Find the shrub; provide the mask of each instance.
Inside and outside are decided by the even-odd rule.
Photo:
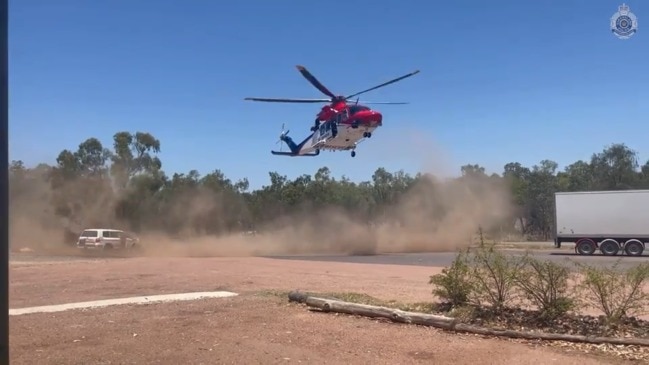
[[[540,260],[527,255],[523,259],[524,265],[519,274],[514,278],[515,284],[525,298],[531,301],[540,310],[542,319],[554,319],[562,315],[575,308],[576,304],[576,300],[570,293],[569,280],[573,275],[567,266],[549,261]]]
[[[475,295],[475,300],[479,306],[484,302],[488,303],[496,313],[501,312],[515,295],[515,278],[520,275],[521,270],[524,264],[524,260],[521,257],[509,256],[494,248],[494,245],[489,245],[480,248],[471,250],[472,253],[470,262],[471,270],[470,270],[474,285]]]
[[[619,270],[620,259],[612,267],[598,267],[581,264],[577,264],[582,268],[584,277],[579,288],[584,292],[584,298],[603,312],[609,324],[615,324],[625,317],[635,315],[640,315],[646,313],[649,306],[649,293],[643,291],[643,287],[649,280],[649,263],[640,264],[625,270]]]
[[[429,284],[434,285],[433,294],[447,301],[450,305],[454,307],[466,305],[469,301],[473,288],[473,284],[471,280],[470,271],[467,255],[465,252],[461,251],[456,257],[450,266],[443,269],[441,273],[430,276]]]

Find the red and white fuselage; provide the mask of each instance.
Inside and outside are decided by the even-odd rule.
[[[297,103],[315,103],[326,102],[330,103],[321,109],[311,129],[313,133],[301,142],[297,143],[287,136],[288,132],[280,134],[280,140],[286,143],[292,152],[271,151],[274,155],[293,156],[318,156],[321,150],[352,150],[351,155],[355,156],[355,149],[359,142],[365,138],[370,138],[375,129],[382,125],[382,114],[364,105],[358,104],[358,97],[355,104],[347,104],[347,101],[369,91],[377,89],[412,76],[419,73],[419,69],[415,71],[373,87],[347,96],[340,95],[336,96],[313,76],[304,66],[296,65],[297,70],[316,88],[330,99],[267,98],[249,97],[244,100],[268,102]],[[382,104],[404,104],[406,103],[383,102]]]
[[[373,110],[366,106],[357,104],[348,104],[344,102],[339,102],[323,107],[318,115],[319,125],[311,137],[302,147],[300,152],[304,154],[312,153],[317,150],[354,150],[360,141],[366,138],[370,138],[375,130],[382,125],[382,114]]]

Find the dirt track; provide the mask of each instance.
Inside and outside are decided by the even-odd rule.
[[[239,297],[141,306],[125,306],[91,310],[17,316],[11,318],[11,357],[14,364],[47,364],[238,363],[413,363],[426,362],[464,364],[555,364],[605,364],[618,362],[577,354],[567,354],[551,348],[536,348],[520,343],[445,333],[434,329],[385,323],[367,319],[312,313],[302,307],[288,304],[286,298],[262,293],[267,290],[356,291],[383,298],[410,301],[431,300],[428,276],[440,270],[428,267],[277,260],[258,258],[134,258],[99,260],[33,262],[11,265],[11,308],[140,295],[197,291],[228,290],[240,293]]]

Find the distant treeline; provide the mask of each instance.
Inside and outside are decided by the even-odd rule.
[[[63,228],[75,235],[84,227],[119,225],[136,232],[149,230],[175,234],[188,231],[200,234],[227,234],[270,227],[278,218],[303,216],[308,210],[339,212],[357,221],[372,224],[394,218],[390,213],[408,194],[423,193],[441,184],[452,184],[426,174],[409,175],[401,171],[389,172],[382,168],[377,169],[369,181],[353,182],[345,178],[333,179],[327,167],[322,167],[313,175],[304,174],[292,180],[275,172],[269,172],[270,183],[257,190],[250,190],[247,178],[232,182],[219,169],[202,176],[195,170],[167,177],[157,156],[161,148],[161,142],[149,133],[118,132],[114,135],[112,149],[105,148],[97,138],[90,138],[82,142],[76,150],[64,150],[59,153],[54,166],[43,164],[28,169],[21,161],[12,161],[10,168],[10,191],[12,216],[32,219],[47,228]],[[472,182],[464,186],[476,195],[476,189],[487,195],[492,188],[505,187],[509,205],[506,216],[490,228],[507,233],[520,233],[531,239],[546,239],[551,237],[554,213],[553,194],[558,191],[606,190],[649,188],[649,160],[640,167],[636,152],[622,144],[614,144],[593,155],[589,161],[577,161],[559,172],[557,162],[544,160],[529,168],[514,161],[506,164],[501,174],[486,175],[484,168],[477,164],[463,166],[455,182]],[[432,221],[439,212],[428,208],[418,212],[416,201],[407,208],[425,221],[429,214]],[[449,209],[450,202],[438,209]]]

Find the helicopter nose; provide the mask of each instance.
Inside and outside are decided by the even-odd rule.
[[[364,110],[366,111],[361,111],[355,114],[354,115],[353,119],[358,120],[364,125],[369,126],[382,126],[382,114],[376,111]]]
[[[382,114],[378,112],[374,111],[372,111],[370,115],[368,117],[368,122],[372,125],[378,126],[382,125]]]

